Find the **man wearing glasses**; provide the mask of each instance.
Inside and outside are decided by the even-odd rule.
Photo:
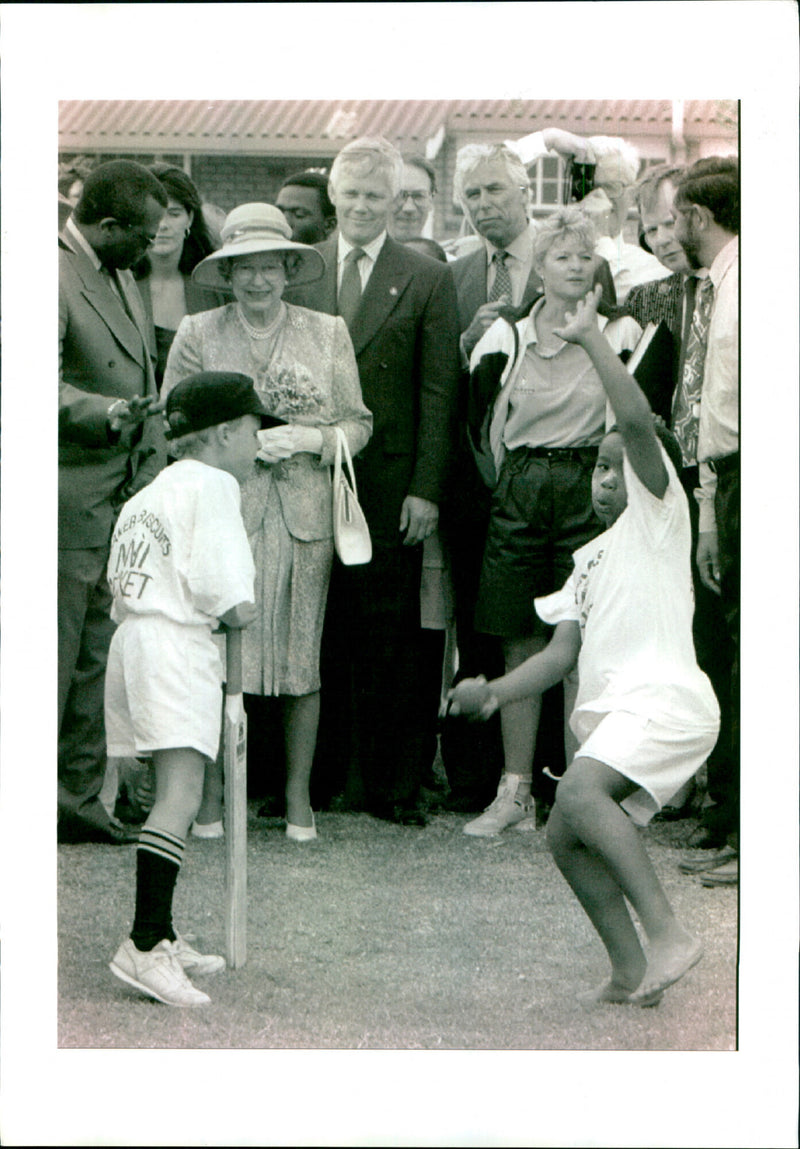
[[[420,238],[423,234],[433,207],[433,198],[436,192],[435,168],[423,157],[418,155],[404,157],[401,189],[388,222],[388,229],[391,236],[399,242],[404,243],[410,240]]]
[[[60,840],[122,842],[133,840],[99,801],[106,765],[103,695],[105,666],[112,628],[106,566],[113,524],[123,502],[152,479],[165,463],[165,446],[159,418],[145,419],[157,395],[145,312],[130,270],[154,241],[168,198],[160,182],[145,167],[126,160],[100,164],[86,179],[80,199],[59,237],[59,551],[58,574],[58,799]]]

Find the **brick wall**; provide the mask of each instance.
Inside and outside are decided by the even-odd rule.
[[[215,204],[227,212],[239,204],[250,202],[274,202],[283,179],[289,174],[309,168],[327,168],[330,162],[320,158],[298,157],[252,157],[232,155],[192,156],[192,177],[199,190],[204,201]]]
[[[227,212],[239,204],[250,202],[274,202],[281,183],[287,175],[310,168],[328,170],[334,154],[328,158],[295,156],[287,157],[260,157],[231,154],[227,155],[193,155],[190,160],[190,174],[204,201],[215,204]],[[120,159],[132,160],[147,166],[156,162],[172,164],[184,170],[184,156],[180,154],[121,154],[106,152],[90,155],[84,152],[82,156],[97,163]],[[74,158],[74,153],[59,153],[59,162],[66,163]]]

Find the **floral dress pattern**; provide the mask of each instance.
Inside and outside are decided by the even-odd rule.
[[[283,303],[277,325],[264,335],[251,331],[235,304],[184,318],[177,332],[165,371],[164,395],[185,376],[201,370],[239,371],[251,377],[266,409],[289,423],[317,426],[323,434],[322,455],[299,454],[272,466],[256,463],[252,476],[242,487],[242,513],[255,560],[257,620],[243,631],[243,675],[245,692],[264,695],[303,695],[319,689],[319,652],[333,552],[331,467],[335,449],[335,426],[342,427],[353,455],[363,448],[371,434],[372,418],[362,400],[356,363],[346,326],[342,319]]]

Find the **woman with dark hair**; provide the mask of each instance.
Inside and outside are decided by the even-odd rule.
[[[157,357],[156,380],[160,390],[170,347],[181,320],[187,315],[217,307],[227,302],[226,294],[199,285],[190,278],[194,267],[215,249],[203,212],[199,194],[192,180],[179,168],[164,164],[154,164],[149,169],[159,180],[168,193],[168,205],[155,240],[148,253],[133,270],[146,309],[154,325]]]

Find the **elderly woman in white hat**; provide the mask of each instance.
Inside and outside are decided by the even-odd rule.
[[[256,564],[256,602],[260,617],[243,632],[244,692],[281,697],[283,706],[287,768],[286,798],[287,836],[296,841],[309,841],[317,835],[309,798],[309,784],[319,717],[319,650],[333,552],[332,493],[329,470],[335,454],[336,427],[342,428],[353,456],[363,448],[371,435],[372,416],[363,403],[354,353],[344,319],[284,303],[284,288],[320,279],[324,271],[323,257],[312,247],[291,241],[291,228],[278,208],[256,202],[236,207],[227,217],[221,233],[222,247],[198,264],[192,275],[202,285],[231,290],[235,301],[217,309],[187,316],[180,324],[166,365],[163,394],[193,372],[214,370],[237,371],[252,377],[265,408],[285,424],[259,433],[263,446],[251,477],[242,487],[242,509]],[[219,806],[199,813],[200,830],[219,817]]]

